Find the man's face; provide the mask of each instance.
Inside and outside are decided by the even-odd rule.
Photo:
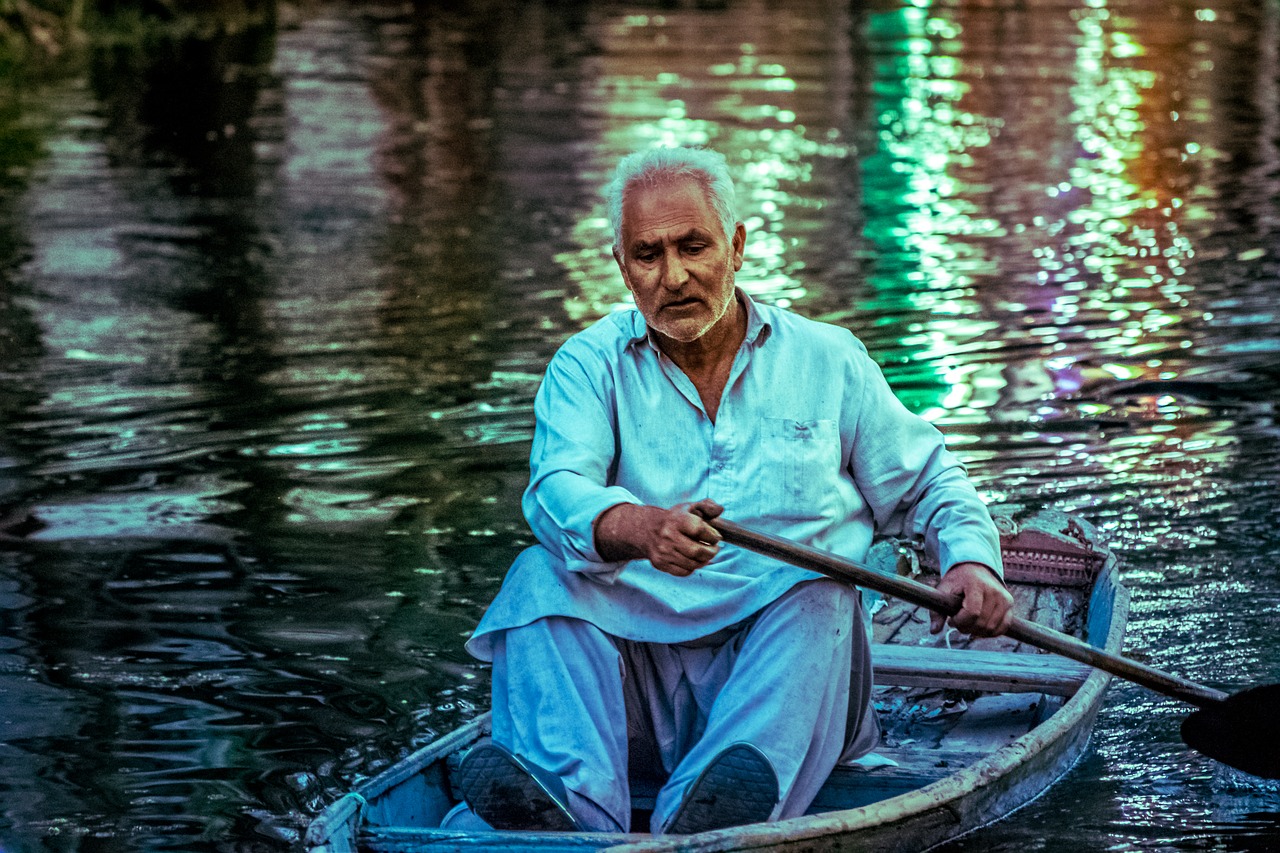
[[[697,182],[684,179],[652,187],[634,187],[627,193],[622,210],[622,248],[616,256],[625,281],[648,325],[661,334],[686,344],[699,338],[723,318],[734,297],[734,274],[742,266],[745,229],[738,223],[732,242],[727,240],[721,223]]]

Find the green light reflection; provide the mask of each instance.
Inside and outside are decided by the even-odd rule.
[[[975,395],[989,396],[998,385],[978,365],[956,356],[957,349],[993,330],[996,324],[984,320],[972,294],[975,281],[999,271],[985,244],[1005,234],[1002,225],[971,200],[972,188],[955,173],[972,166],[978,154],[989,145],[1001,122],[967,109],[962,102],[971,87],[959,78],[965,67],[959,57],[961,28],[944,9],[933,15],[929,3],[878,13],[868,20],[871,39],[892,45],[896,50],[878,58],[874,83],[877,149],[862,161],[867,219],[865,234],[876,253],[869,279],[878,311],[892,310],[930,318],[905,325],[907,333],[890,342],[886,356],[899,363],[893,380],[905,402],[930,420],[975,401]]]
[[[1160,356],[1183,347],[1179,327],[1191,317],[1188,286],[1181,281],[1195,252],[1180,223],[1203,214],[1195,202],[1177,195],[1170,178],[1177,173],[1165,151],[1178,114],[1170,110],[1159,116],[1159,75],[1147,63],[1138,61],[1149,53],[1137,36],[1119,29],[1125,19],[1112,14],[1106,0],[1091,0],[1073,14],[1078,31],[1070,117],[1079,151],[1063,182],[1045,186],[1046,212],[1029,223],[1044,236],[1035,253],[1040,269],[1036,281],[1054,296],[1044,299],[1060,330],[1083,316],[1106,318],[1106,325],[1085,333],[1094,344],[1087,357],[1118,379],[1177,377]],[[1200,149],[1193,142],[1179,145],[1183,165]],[[1059,352],[1067,346],[1045,335]],[[1159,128],[1148,119],[1158,117]]]
[[[868,37],[877,47],[873,88],[877,148],[862,160],[867,237],[874,249],[869,300],[863,310],[880,316],[879,327],[899,335],[876,343],[904,400],[928,419],[1025,418],[1023,404],[1079,389],[1089,374],[1168,379],[1179,373],[1168,361],[1186,346],[1185,323],[1199,319],[1183,277],[1196,252],[1182,224],[1211,216],[1184,188],[1192,183],[1186,172],[1207,156],[1178,123],[1178,89],[1158,84],[1177,43],[1152,48],[1101,0],[1090,0],[1061,21],[1073,44],[1072,52],[1049,53],[1055,34],[1017,49],[1001,39],[1017,14],[921,2],[868,16]],[[1044,55],[1039,66],[1010,99],[999,69],[1030,51]],[[1024,351],[1034,344],[1040,359],[999,365],[981,354],[998,350],[1000,341]]]
[[[738,190],[739,213],[748,229],[747,261],[737,280],[746,291],[786,307],[806,297],[817,283],[803,278],[804,227],[789,227],[789,213],[821,209],[828,194],[812,188],[814,159],[848,157],[851,151],[835,130],[839,106],[822,97],[824,83],[818,70],[791,71],[787,63],[832,52],[832,41],[845,39],[840,27],[813,26],[821,14],[801,15],[789,25],[773,16],[748,15],[731,27],[719,12],[681,8],[659,15],[627,15],[602,26],[601,62],[596,86],[602,97],[593,102],[601,129],[594,163],[583,168],[585,178],[603,186],[615,162],[630,151],[649,147],[703,145],[717,149],[728,157]],[[571,320],[584,324],[606,313],[632,304],[609,252],[610,235],[601,203],[573,232],[577,247],[556,257],[578,289],[565,300]],[[654,73],[649,58],[657,51],[663,58],[661,73]],[[811,23],[809,29],[797,29],[797,20]]]

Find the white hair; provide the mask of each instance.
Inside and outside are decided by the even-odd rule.
[[[710,149],[700,148],[655,148],[630,154],[618,164],[613,179],[605,188],[608,218],[614,235],[614,249],[622,252],[622,210],[626,193],[634,186],[658,186],[679,179],[692,179],[703,189],[708,201],[720,220],[727,240],[731,242],[737,222],[735,189],[723,155]]]

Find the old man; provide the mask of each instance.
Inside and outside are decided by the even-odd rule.
[[[630,778],[650,772],[659,784],[650,830],[685,833],[803,814],[834,766],[877,745],[868,638],[858,590],[738,548],[724,547],[709,521],[719,514],[807,545],[861,560],[877,534],[919,536],[944,569],[942,589],[964,596],[955,627],[982,636],[1006,629],[1012,600],[1001,581],[998,535],[980,498],[936,429],[901,406],[862,344],[846,330],[755,301],[735,285],[747,238],[723,156],[705,149],[655,149],[623,159],[607,192],[615,259],[636,308],[611,314],[567,341],[552,359],[539,391],[525,514],[540,543],[520,555],[467,648],[493,665],[493,734],[464,759],[460,782],[472,813],[498,829],[631,830]]]

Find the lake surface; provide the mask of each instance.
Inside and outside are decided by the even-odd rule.
[[[1118,552],[1134,599],[1127,653],[1227,691],[1280,677],[1280,3],[1251,0],[943,0],[476,3],[297,3],[248,19],[216,19],[97,47],[69,75],[0,83],[0,734],[0,850],[16,851],[284,851],[313,814],[356,781],[487,707],[488,675],[461,648],[515,553],[533,540],[518,511],[541,368],[563,339],[627,301],[609,254],[599,188],[620,155],[654,143],[710,144],[730,157],[750,237],[740,283],[755,296],[850,328],[866,342],[902,399],[944,431],[989,501],[1074,510],[1098,525]],[[1121,682],[1113,685],[1089,755],[1041,799],[953,850],[1280,850],[1280,788],[1227,773],[1180,744],[1182,706]]]

